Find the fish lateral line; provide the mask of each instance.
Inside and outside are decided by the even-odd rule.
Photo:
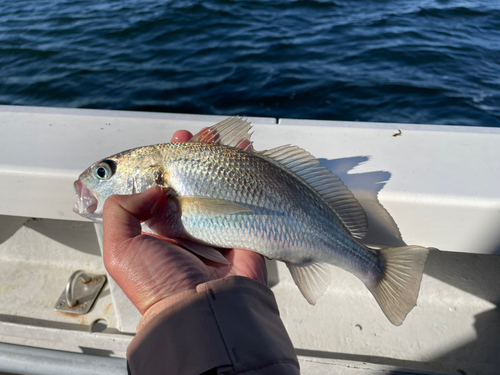
[[[296,146],[286,145],[258,152],[253,149],[251,123],[239,117],[230,117],[200,132],[184,143],[171,143],[140,147],[119,153],[103,160],[112,161],[117,167],[101,165],[102,169],[92,170],[99,162],[95,163],[80,175],[79,180],[87,188],[77,192],[79,204],[75,205],[80,216],[91,218],[101,215],[104,202],[110,195],[139,193],[152,186],[161,186],[167,198],[175,203],[176,210],[167,210],[164,216],[159,216],[166,228],[183,237],[179,242],[191,251],[202,257],[224,264],[228,262],[215,248],[245,248],[285,262],[295,283],[308,302],[312,304],[323,294],[330,282],[329,264],[338,265],[359,277],[370,291],[391,323],[399,326],[416,304],[428,249],[416,246],[373,251],[359,242],[368,232],[368,219],[363,208],[342,180],[318,161],[312,154]],[[178,215],[183,220],[179,228],[172,226],[168,214]],[[215,221],[218,225],[211,227],[199,226],[199,217]],[[241,202],[254,202],[253,210],[246,205],[223,199],[229,196]],[[91,208],[84,204],[92,199],[93,193],[98,203]],[[342,260],[344,249],[350,249],[355,252]],[[332,243],[344,243],[347,248],[338,250]],[[309,241],[306,247],[297,246],[304,241]],[[273,209],[281,215],[268,215]],[[194,220],[189,221],[184,214],[189,214]],[[379,254],[375,263],[373,253]],[[245,189],[234,188],[246,184]],[[231,227],[230,238],[227,226]],[[242,197],[238,194],[251,194]],[[222,173],[213,174],[220,169]]]

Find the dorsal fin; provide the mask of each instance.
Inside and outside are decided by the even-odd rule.
[[[308,152],[296,146],[285,145],[272,149],[259,152],[260,155],[265,157],[278,164],[301,179],[316,191],[328,204],[335,212],[353,236],[359,239],[363,238],[366,234],[368,230],[368,220],[365,212],[350,190],[345,186],[341,179],[328,169],[320,165],[320,162]]]
[[[251,134],[248,132],[251,128],[251,123],[239,117],[231,117],[227,119],[201,131],[190,139],[188,142],[198,142],[218,144],[241,148],[242,149],[248,151],[252,150]]]

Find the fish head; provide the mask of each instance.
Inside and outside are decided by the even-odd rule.
[[[76,195],[76,202],[72,211],[95,222],[101,223],[102,219],[103,209],[106,199],[113,195],[128,195],[142,192],[156,185],[161,185],[163,175],[157,159],[152,152],[144,152],[138,149],[123,152],[101,160],[93,164],[82,173],[74,183],[74,187]]]

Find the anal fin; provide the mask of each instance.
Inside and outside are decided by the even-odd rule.
[[[227,265],[231,264],[227,259],[223,257],[221,253],[212,247],[202,244],[195,242],[191,240],[180,238],[175,238],[175,240],[185,247],[190,251],[202,257],[215,262]]]
[[[290,272],[295,283],[298,287],[302,294],[311,305],[315,305],[318,298],[321,297],[329,284],[331,279],[329,266],[322,263],[315,263],[304,265],[298,265],[286,262],[286,264]]]

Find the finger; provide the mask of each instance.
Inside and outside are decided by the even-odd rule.
[[[233,264],[233,268],[229,273],[233,275],[244,276],[260,282],[265,285],[268,285],[268,278],[267,269],[264,257],[257,253],[248,250],[235,248],[228,251],[225,251],[223,255]]]
[[[200,142],[209,143],[218,143],[221,138],[219,133],[212,128],[203,128],[198,134],[198,138]],[[252,145],[252,142],[248,139],[244,138],[237,143],[235,147],[242,149],[246,149],[251,152],[255,151]]]
[[[210,143],[215,143],[219,141],[220,137],[219,133],[214,130],[214,129],[209,127],[205,127],[197,134],[199,142]]]
[[[213,131],[211,128],[205,127],[199,133],[199,141],[207,143],[213,143],[217,142],[220,138],[219,134]],[[171,143],[181,143],[187,141],[193,137],[192,133],[186,130],[180,130],[175,132],[172,138]],[[236,146],[241,149],[246,149],[251,152],[255,151],[252,144],[250,140],[246,139],[242,139]]]
[[[180,143],[185,142],[192,138],[194,136],[189,131],[185,130],[178,130],[180,131],[176,131],[173,136],[171,142],[174,143]]]
[[[245,139],[241,141],[237,144],[237,146],[238,148],[243,149],[247,149],[247,151],[254,152],[255,150],[253,147],[251,140]]]
[[[107,199],[104,205],[103,214],[104,248],[108,248],[112,251],[116,246],[120,246],[125,242],[141,234],[141,222],[154,216],[155,212],[155,208],[165,197],[160,187],[154,187],[142,193],[128,196],[123,196],[115,195]]]

